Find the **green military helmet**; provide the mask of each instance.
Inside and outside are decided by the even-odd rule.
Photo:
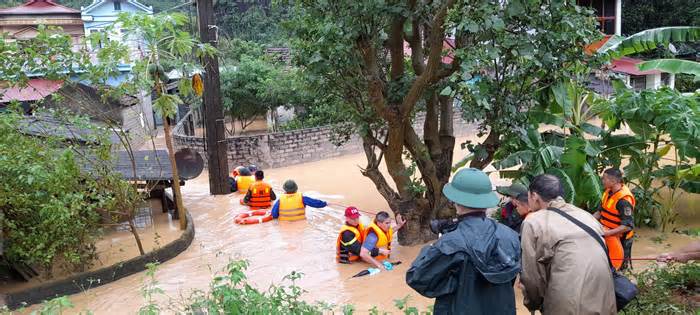
[[[283,185],[283,190],[287,193],[296,193],[298,189],[298,187],[294,180],[293,180],[289,179],[291,180],[286,180]]]
[[[498,205],[499,199],[497,195],[492,190],[492,185],[490,179],[483,171],[472,168],[465,168],[458,171],[454,176],[451,182],[447,184],[443,187],[443,193],[450,201],[463,206],[471,208],[491,208]]]
[[[511,184],[513,185],[507,186],[500,186],[496,187],[496,191],[502,195],[507,196],[514,198],[515,198],[524,193],[528,193],[528,188],[524,185],[520,183],[515,182]]]

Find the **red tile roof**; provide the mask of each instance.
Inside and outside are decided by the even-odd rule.
[[[55,81],[43,79],[30,79],[27,86],[20,88],[21,87],[4,88],[0,89],[0,97],[1,95],[0,103],[5,103],[16,100],[17,101],[36,101],[44,98],[52,94],[61,88],[62,84],[62,81]]]
[[[3,9],[0,9],[0,15],[30,15],[53,14],[80,14],[81,11],[70,8],[61,5],[56,3],[52,0],[28,0],[27,2],[19,6],[12,7]]]
[[[659,74],[662,72],[657,70],[645,71],[640,71],[637,66],[640,63],[644,61],[644,60],[637,59],[628,57],[624,57],[612,60],[611,64],[611,71],[623,73],[630,75],[638,75]]]
[[[589,55],[591,55],[596,52],[613,36],[611,35],[606,35],[600,40],[595,42],[588,45],[584,48],[585,53]]]

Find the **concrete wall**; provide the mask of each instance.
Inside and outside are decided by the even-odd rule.
[[[152,130],[147,123],[147,118],[145,114],[142,110],[140,103],[126,108],[121,108],[122,124],[122,129],[127,132],[130,138],[130,145],[134,148],[138,148],[142,146],[150,136]]]
[[[339,147],[333,144],[333,126],[326,126],[285,132],[281,132],[247,136],[239,136],[226,139],[229,168],[237,166],[254,164],[266,168],[271,168],[291,165],[320,160],[348,154],[362,152],[362,143],[360,138],[356,135]],[[207,157],[203,149],[205,140],[201,137],[186,136],[183,131],[183,126],[182,122],[174,128],[173,136],[176,148],[188,147],[199,152],[206,162]],[[461,112],[457,111],[454,117],[454,132],[457,137],[464,136],[475,132],[474,126],[464,121],[461,116]],[[415,130],[423,130],[424,115],[419,115],[414,123]]]

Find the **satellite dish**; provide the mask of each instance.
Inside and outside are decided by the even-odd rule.
[[[175,153],[175,159],[177,166],[178,171],[180,178],[188,180],[198,177],[202,172],[204,167],[204,163],[203,159],[199,153],[189,148],[182,148]]]

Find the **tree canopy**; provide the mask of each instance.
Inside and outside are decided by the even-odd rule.
[[[539,100],[538,95],[558,78],[569,75],[587,65],[583,47],[597,37],[592,13],[569,2],[531,1],[515,0],[504,3],[497,1],[472,2],[452,0],[424,2],[414,1],[310,1],[295,1],[290,24],[294,37],[293,46],[297,51],[296,61],[303,66],[306,74],[319,88],[337,97],[350,115],[347,119],[361,135],[368,164],[361,170],[375,185],[395,213],[403,214],[409,222],[399,235],[400,243],[415,243],[432,237],[427,226],[430,219],[453,213],[442,193],[442,187],[450,178],[455,140],[452,123],[455,97],[462,100],[464,116],[479,123],[486,140],[470,147],[476,153],[471,165],[482,168],[487,165],[518,123],[526,120],[523,114]],[[421,129],[413,126],[414,115],[420,111],[425,112],[425,122]],[[378,168],[383,162],[393,186]]]

